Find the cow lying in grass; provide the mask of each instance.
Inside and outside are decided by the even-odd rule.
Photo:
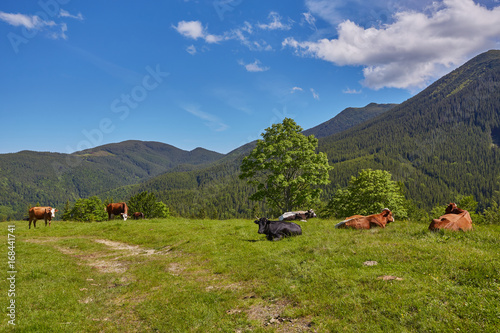
[[[313,218],[317,216],[313,210],[309,209],[308,211],[301,211],[287,212],[283,214],[279,217],[279,221],[283,221],[298,220],[305,221],[309,218]]]
[[[391,222],[394,222],[394,217],[393,219],[392,213],[388,208],[384,208],[381,213],[367,216],[356,215],[349,217],[335,225],[335,228],[344,228],[365,229],[369,229],[373,227],[378,227],[385,228],[386,225]]]
[[[258,234],[265,234],[268,240],[279,240],[285,237],[299,235],[303,234],[302,233],[301,227],[295,223],[291,222],[273,221],[268,220],[268,219],[264,217],[254,221],[259,227]]]
[[[469,212],[465,210],[458,208],[455,203],[450,203],[446,209],[444,215],[437,219],[433,219],[429,226],[429,230],[436,231],[441,229],[445,229],[455,231],[467,231],[472,230],[472,221]]]

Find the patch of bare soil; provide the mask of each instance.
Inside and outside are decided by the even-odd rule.
[[[265,304],[259,303],[253,304],[249,309],[245,311],[249,319],[260,322],[262,326],[266,326],[273,327],[278,332],[288,333],[289,332],[315,332],[314,323],[308,318],[289,318],[285,316],[282,316],[284,310],[289,304],[286,300],[281,300],[275,303]],[[235,309],[236,310],[229,310],[228,314],[238,313],[239,310]]]

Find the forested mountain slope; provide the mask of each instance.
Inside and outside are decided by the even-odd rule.
[[[495,143],[500,123],[500,51],[490,51],[478,56],[439,80],[417,95],[380,116],[344,132],[320,140],[320,150],[326,152],[335,169],[331,172],[333,183],[345,184],[349,176],[366,167],[381,168],[391,171],[397,180],[404,182],[407,189],[407,196],[426,208],[436,203],[443,204],[450,200],[457,193],[474,195],[482,206],[487,206],[499,188],[500,166],[500,151]]]
[[[121,143],[106,145],[72,154],[64,154],[44,152],[24,151],[17,153],[0,155],[0,215],[15,216],[20,217],[29,205],[37,204],[61,206],[68,200],[72,201],[93,195],[126,185],[135,184],[163,173],[173,168],[183,165],[187,169],[193,169],[197,166],[215,161],[224,155],[200,148],[190,151],[185,151],[166,144],[155,142],[127,141]]]
[[[361,108],[347,108],[331,119],[321,124],[303,132],[305,136],[313,135],[318,139],[339,133],[357,125],[365,122],[380,115],[398,105],[396,104],[381,104],[371,103],[366,106]]]

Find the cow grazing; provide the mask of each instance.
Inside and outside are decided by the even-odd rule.
[[[111,220],[111,216],[114,215],[114,216],[121,215],[124,221],[126,221],[128,217],[128,207],[125,202],[120,202],[122,203],[111,203],[107,205],[106,210],[108,214],[108,220]]]
[[[429,230],[436,231],[441,229],[445,229],[455,231],[467,231],[472,230],[472,221],[469,212],[465,210],[458,208],[455,203],[450,203],[446,209],[444,215],[437,219],[433,219],[429,226]]]
[[[36,221],[39,219],[44,219],[45,221],[45,226],[47,226],[47,221],[49,221],[49,228],[51,224],[51,219],[55,217],[55,212],[59,211],[58,210],[49,206],[47,207],[34,207],[30,208],[28,222],[29,220],[29,230],[31,226],[31,222],[33,221],[33,224],[35,228],[36,226]]]
[[[283,221],[298,220],[305,221],[309,218],[313,218],[317,216],[311,208],[310,210],[306,211],[301,211],[287,212],[283,214],[279,217],[279,221]]]
[[[144,214],[141,212],[136,212],[132,215],[133,219],[137,220],[138,219],[144,219]]]
[[[285,237],[299,235],[303,234],[302,233],[301,227],[295,223],[291,222],[271,221],[264,217],[254,221],[259,227],[258,234],[265,234],[268,240],[279,240]]]
[[[394,222],[394,217],[393,219],[392,213],[388,208],[384,208],[381,213],[367,216],[357,215],[352,216],[347,218],[343,221],[335,225],[335,228],[344,228],[365,229],[369,229],[373,227],[380,227],[385,228],[386,225],[391,222]]]

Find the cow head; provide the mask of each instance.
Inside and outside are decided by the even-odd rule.
[[[253,222],[259,225],[259,229],[258,232],[259,234],[263,234],[265,233],[265,229],[269,222],[269,220],[267,218],[263,217]]]
[[[313,210],[311,209],[309,209],[306,213],[306,214],[308,218],[313,218],[317,217],[317,216]]]
[[[128,215],[124,213],[120,213],[120,214],[122,217],[124,221],[126,221],[128,217]]]
[[[446,207],[445,214],[452,214],[456,211],[458,210],[457,204],[453,202],[450,202],[448,205],[448,207]]]
[[[46,216],[51,217],[49,218],[54,218],[55,216],[55,212],[59,211],[58,210],[54,208],[49,207],[45,209],[45,212]]]
[[[387,219],[387,223],[394,222],[394,219],[391,210],[387,209],[389,208],[384,208],[382,211],[382,217],[386,218]]]

